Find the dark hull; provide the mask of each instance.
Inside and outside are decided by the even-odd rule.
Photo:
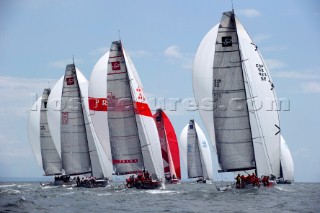
[[[289,184],[293,183],[289,180],[277,180],[277,182],[276,180],[277,184]]]
[[[160,181],[148,180],[144,180],[146,181],[137,181],[134,183],[127,183],[127,187],[129,188],[144,189],[158,189],[162,187],[162,182]]]
[[[106,187],[109,183],[109,181],[105,179],[96,179],[98,180],[90,181],[90,180],[78,183],[77,182],[77,187],[93,188],[104,187]]]

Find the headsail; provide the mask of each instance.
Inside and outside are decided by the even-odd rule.
[[[163,110],[159,109],[158,109],[154,115],[153,115],[158,131],[160,141],[162,157],[164,166],[164,171],[165,175],[170,175],[171,177],[175,176],[176,178],[181,179],[180,163],[180,159],[179,148],[177,138],[173,127],[169,119]]]
[[[281,177],[286,181],[293,181],[294,179],[294,166],[292,156],[288,146],[285,141],[282,135],[281,136],[281,147],[280,152],[281,166],[282,176],[280,173],[280,177]]]
[[[109,136],[109,129],[107,119],[108,121],[107,106],[107,74],[109,55],[109,51],[100,58],[94,67],[91,74],[88,92],[88,97],[90,117],[91,119],[93,128],[95,132],[100,145],[99,146],[103,150],[106,157],[102,161],[106,171],[106,176],[110,178],[113,172],[111,152]]]

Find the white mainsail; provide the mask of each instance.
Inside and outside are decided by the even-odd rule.
[[[213,180],[213,173],[211,152],[207,141],[204,134],[198,124],[193,121],[195,120],[190,120],[188,124],[184,128],[181,133],[179,146],[180,150],[180,155],[182,160],[181,164],[185,168],[187,168],[188,177],[186,178],[202,177],[205,179]]]
[[[62,89],[61,104],[61,120],[60,124],[61,136],[61,150],[62,166],[66,174],[71,175],[76,175],[80,174],[91,173],[91,165],[90,160],[88,143],[85,126],[84,115],[82,107],[81,98],[81,94],[74,64],[70,64],[72,65],[67,65]]]
[[[284,139],[282,135],[281,136],[280,156],[281,162],[281,172],[280,177],[281,177],[286,181],[294,181],[294,166],[292,156],[288,146]]]
[[[49,108],[48,97],[50,93],[50,89],[44,89],[42,96],[36,101],[30,111],[28,119],[28,134],[30,143],[38,164],[43,168],[45,175],[54,175],[61,174],[62,171],[61,166],[61,158],[55,145],[53,141],[52,135],[48,123],[47,115]]]
[[[277,106],[273,106],[271,111],[271,104],[276,103],[276,96],[271,79],[264,62],[256,47],[251,40],[241,24],[232,11],[224,13],[219,24],[209,31],[202,41],[195,56],[193,67],[193,88],[196,99],[200,104],[199,111],[212,142],[217,151],[219,163],[222,171],[236,171],[256,169],[259,176],[264,175],[279,175],[280,169],[280,157],[279,159],[280,140],[278,131],[279,121]],[[261,109],[261,102],[257,101],[263,101],[264,105]],[[270,104],[269,109],[267,104]]]
[[[40,144],[41,150],[42,164],[45,175],[57,175],[62,173],[61,157],[59,155],[52,138],[48,123],[47,115],[48,107],[48,99],[51,90],[48,88],[49,89],[44,89],[42,96],[41,102],[40,115]]]

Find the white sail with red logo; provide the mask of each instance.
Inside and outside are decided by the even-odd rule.
[[[178,140],[177,139],[176,134],[171,122],[163,110],[159,109],[158,109],[154,115],[153,115],[158,131],[160,141],[162,157],[163,161],[164,169],[164,173],[166,177],[166,179],[173,178],[181,179],[180,157],[179,150]]]
[[[100,141],[106,153],[111,153],[113,166],[115,174],[121,175],[139,173],[145,170],[161,179],[164,177],[163,172],[163,166],[161,156],[160,145],[157,130],[149,107],[143,92],[142,86],[134,65],[119,41],[114,41],[111,46],[110,52],[106,54],[99,60],[92,73],[89,90],[89,102],[92,121]],[[100,119],[97,115],[101,115]]]
[[[88,96],[88,82],[79,69],[72,64],[67,66],[69,76],[62,76],[52,89],[48,101],[48,122],[52,137],[60,156],[62,148],[65,153],[64,162],[64,166],[68,168],[66,174],[74,175],[83,173],[80,170],[79,162],[76,157],[77,153],[86,153],[84,158],[78,156],[78,158],[87,159],[89,155],[90,166],[86,166],[87,168],[85,173],[90,173],[97,178],[111,177],[111,173],[108,175],[105,161],[106,157],[97,138],[91,122],[91,119],[89,115]],[[69,115],[72,115],[72,122],[76,122],[76,125],[70,125],[68,130],[62,129],[62,123],[69,123]],[[62,97],[63,85],[74,88],[68,88],[69,91],[65,92],[63,100]],[[79,147],[77,137],[81,137],[82,144],[80,149]],[[72,141],[73,145],[66,144],[62,141]],[[78,126],[75,128],[81,128],[81,131],[75,130],[73,126]],[[70,140],[67,139],[62,137],[70,137]],[[79,134],[85,135],[85,137],[79,136]],[[75,171],[77,166],[79,171]],[[76,166],[69,166],[71,165],[78,165]],[[78,119],[82,120],[81,123]],[[61,132],[65,132],[62,135]],[[85,148],[85,150],[79,150]]]

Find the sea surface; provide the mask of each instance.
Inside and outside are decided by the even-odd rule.
[[[167,184],[165,189],[153,190],[146,190],[128,189],[124,188],[122,183],[112,183],[112,185],[105,188],[95,188],[91,189],[85,188],[54,186],[40,186],[39,182],[20,182],[12,183],[3,181],[0,185],[0,212],[60,212],[64,213],[71,212],[162,212],[320,212],[320,183],[294,183],[290,185],[277,185],[272,188],[248,189],[242,190],[236,189],[223,192],[218,191],[216,187],[222,185],[221,181],[210,184],[183,183],[179,184]]]

